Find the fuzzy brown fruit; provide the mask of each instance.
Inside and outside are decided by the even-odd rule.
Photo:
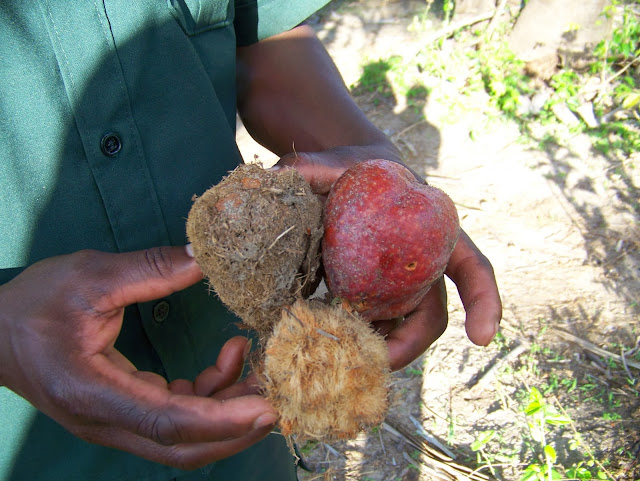
[[[302,293],[303,287],[313,282],[319,263],[319,246],[322,235],[322,205],[302,176],[293,168],[272,173],[253,163],[239,166],[220,182],[195,200],[187,220],[187,235],[193,246],[194,255],[198,264],[221,300],[249,326],[265,336],[271,331],[273,324],[279,320],[282,306],[293,303]]]
[[[267,399],[279,412],[281,433],[285,435],[296,435],[298,441],[305,438],[328,440],[354,438],[361,431],[381,423],[387,413],[390,373],[388,351],[384,339],[372,329],[369,323],[340,305],[327,305],[317,301],[306,301],[301,299],[291,306],[283,309],[282,316],[266,346],[264,364],[259,372]]]
[[[336,182],[332,188],[324,208],[324,235],[322,243],[322,254],[327,286],[331,294],[345,300],[368,320],[392,319],[409,313],[417,306],[432,285],[444,272],[460,233],[457,211],[452,201],[443,191],[419,182],[409,170],[397,163],[380,159],[360,163],[347,170]]]

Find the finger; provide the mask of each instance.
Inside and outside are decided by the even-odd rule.
[[[191,469],[209,464],[213,461],[223,459],[243,451],[252,445],[263,439],[273,431],[272,425],[264,428],[253,431],[239,438],[213,443],[200,443],[193,445],[179,445],[174,451],[180,462],[182,464]]]
[[[188,380],[184,379],[176,379],[168,384],[167,388],[174,394],[189,395],[195,395],[194,383]]]
[[[168,389],[168,384],[165,378],[158,374],[147,371],[138,371],[136,367],[122,354],[117,350],[112,347],[105,351],[104,355],[116,368],[122,371],[130,373],[132,376],[161,388]]]
[[[286,166],[296,168],[311,186],[314,193],[321,195],[327,195],[332,185],[342,174],[348,168],[360,162],[375,159],[384,159],[398,162],[402,164],[400,154],[396,147],[386,139],[378,144],[371,144],[360,146],[341,146],[319,152],[305,152],[301,153],[295,152],[283,156],[275,166],[282,167]],[[414,173],[421,181],[425,180]]]
[[[189,443],[166,446],[137,435],[126,430],[107,425],[82,428],[74,430],[74,434],[88,442],[118,449],[123,449],[133,454],[148,460],[186,470],[192,470],[233,455],[244,450],[262,439],[271,432],[272,428],[268,426],[252,431],[240,437],[216,442]]]
[[[104,258],[100,279],[104,284],[102,288],[106,294],[98,299],[96,309],[106,311],[121,308],[134,303],[148,301],[160,298],[190,286],[202,279],[203,275],[191,253],[187,247],[170,247],[166,246],[153,248],[132,252],[115,254],[101,253]]]
[[[502,315],[502,305],[493,269],[489,261],[480,251],[464,231],[462,231],[445,272],[456,285],[466,312],[466,319],[465,326],[469,339],[477,345],[488,345],[497,332]]]
[[[168,445],[180,443],[207,442],[239,437],[265,425],[273,425],[278,418],[273,408],[260,396],[248,396],[230,399],[223,402],[209,398],[176,394],[124,372],[117,370],[105,356],[95,356],[87,370],[88,378],[79,384],[76,397],[84,401],[79,407],[71,400],[67,403],[73,406],[74,417],[86,419],[91,423],[99,422],[121,428],[161,444]]]
[[[144,371],[137,371],[132,373],[132,375],[139,379],[154,385],[160,388],[169,389],[169,386],[165,378],[158,374],[152,372]]]
[[[397,319],[392,319],[372,321],[372,326],[377,333],[382,336],[386,336],[394,329],[405,319],[402,318],[395,318]]]
[[[390,357],[391,369],[395,371],[404,367],[421,355],[433,342],[439,338],[446,329],[448,320],[447,307],[447,296],[443,278],[433,285],[416,309],[406,317],[405,321],[390,332],[386,338]]]
[[[118,369],[130,373],[137,378],[169,390],[174,394],[209,396],[234,384],[241,376],[246,358],[251,348],[252,342],[243,336],[236,336],[228,341],[222,348],[217,360],[217,364],[203,371],[193,383],[185,379],[177,379],[168,384],[165,378],[155,373],[144,371],[138,371],[130,361],[118,351],[112,348],[104,354]],[[252,374],[249,378],[253,380],[253,385],[248,382],[244,383],[236,389],[218,398],[223,399],[259,393],[256,387],[255,378]]]
[[[272,170],[280,169],[284,167],[295,168],[304,178],[311,187],[315,194],[326,196],[334,183],[346,169],[347,166],[338,164],[338,159],[327,151],[321,154],[309,153],[299,153],[287,154],[281,158]],[[324,155],[324,162],[320,159],[315,159],[319,155]]]
[[[252,342],[246,338],[241,336],[236,336],[225,343],[219,354],[215,365],[204,370],[195,380],[195,394],[199,396],[210,396],[217,391],[228,387],[236,382],[242,374],[245,359],[248,355],[251,348]]]
[[[241,381],[234,384],[224,389],[218,391],[212,396],[213,398],[221,401],[241,396],[256,395],[260,395],[262,391],[260,383],[255,373],[252,373]]]

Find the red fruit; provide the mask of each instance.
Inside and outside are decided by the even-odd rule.
[[[410,171],[398,163],[378,159],[360,163],[347,170],[333,185],[325,206],[324,229],[322,253],[327,285],[331,294],[345,300],[368,320],[390,319],[404,315],[414,310],[434,282],[443,274],[458,238],[460,230],[457,212],[453,202],[443,191],[419,182]]]

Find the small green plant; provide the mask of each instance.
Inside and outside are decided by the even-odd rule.
[[[580,92],[579,77],[575,71],[568,69],[563,69],[553,75],[550,81],[550,85],[554,90],[554,97],[551,103],[564,102],[573,110],[574,110],[578,107],[580,102],[578,97]]]
[[[604,412],[602,416],[603,420],[613,422],[621,420],[621,416],[617,413],[614,413]]]
[[[317,446],[318,445],[318,441],[314,440],[308,440],[303,446],[299,447],[299,452],[305,456],[306,456],[310,455]]]
[[[443,4],[442,8],[443,8],[444,19],[445,23],[449,23],[451,19],[455,6],[455,1],[453,0],[443,0]]]
[[[356,84],[351,86],[352,92],[357,95],[365,93],[371,93],[375,92],[383,96],[388,97],[393,95],[393,90],[388,75],[389,73],[400,61],[399,57],[393,57],[386,59],[380,59],[368,63],[364,65],[361,75]]]
[[[569,478],[570,479],[586,480],[590,479],[613,480],[612,476],[607,472],[603,465],[596,460],[592,452],[584,441],[582,436],[575,428],[571,419],[561,406],[556,406],[548,402],[540,391],[536,387],[531,387],[528,392],[528,398],[523,410],[525,414],[531,437],[537,443],[533,446],[540,461],[529,464],[522,474],[520,481],[549,481]],[[568,445],[570,450],[580,450],[586,459],[574,464],[564,470],[565,477],[561,474],[562,466],[558,461],[558,456],[554,444],[550,439],[556,426],[568,426],[574,431]]]
[[[602,114],[614,107],[612,113],[626,113],[630,120],[610,119],[593,132],[595,147],[607,156],[624,157],[638,151],[640,144],[639,112],[640,102],[640,88],[636,76],[631,73],[640,66],[640,18],[631,3],[620,0],[612,0],[603,13],[604,17],[613,18],[617,11],[621,11],[621,17],[611,36],[598,44],[593,51],[598,61],[592,64],[591,72],[595,74],[600,74],[601,82],[614,86],[601,92],[596,110]]]
[[[640,130],[627,122],[621,120],[608,123],[603,125],[596,131],[592,133],[594,140],[594,147],[605,155],[627,156],[640,150]]]
[[[631,6],[621,0],[611,0],[611,3],[604,9],[603,16],[610,18],[616,14],[616,10],[622,7],[622,18],[620,24],[613,32],[611,38],[601,41],[596,47],[594,52],[601,61],[600,68],[610,68],[613,64],[622,60],[637,58],[640,54],[640,21],[637,15]]]
[[[485,89],[498,109],[511,118],[517,118],[522,95],[532,94],[529,77],[524,74],[524,62],[520,60],[504,45],[494,50],[489,50],[484,53],[480,65],[480,69]]]
[[[408,368],[405,369],[405,373],[410,376],[422,376],[423,373],[422,370],[408,367]]]
[[[586,480],[584,481],[593,479],[593,476],[590,470],[586,467],[585,467],[583,463],[579,463],[578,465],[567,470],[567,476],[569,479]]]
[[[561,382],[562,386],[566,388],[568,393],[569,393],[576,389],[577,387],[577,379],[575,378],[570,379],[566,378],[565,378],[561,380]]]
[[[494,477],[496,476],[495,470],[491,462],[490,456],[486,453],[485,448],[488,443],[493,439],[496,434],[495,430],[489,430],[487,431],[482,431],[476,439],[471,445],[471,448],[473,451],[478,453],[478,464],[484,462],[489,468]]]
[[[526,469],[520,481],[550,481],[556,479],[561,479],[560,473],[556,470],[555,465],[557,458],[556,450],[553,443],[547,440],[547,434],[550,426],[564,425],[569,424],[570,420],[565,416],[559,413],[553,405],[547,403],[540,391],[533,386],[529,392],[529,401],[524,410],[532,438],[539,444],[542,452],[543,462],[530,464]]]

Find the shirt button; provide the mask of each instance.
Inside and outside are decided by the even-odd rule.
[[[116,134],[112,133],[108,133],[101,140],[101,149],[103,153],[108,156],[114,156],[121,150],[122,144],[120,137]]]
[[[153,308],[152,313],[154,321],[158,323],[165,321],[169,314],[170,306],[168,302],[163,300],[156,303]]]

